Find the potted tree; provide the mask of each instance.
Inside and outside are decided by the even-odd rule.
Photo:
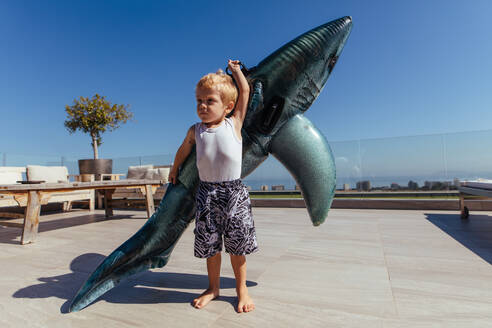
[[[63,124],[71,134],[79,130],[90,135],[92,142],[91,144],[93,148],[94,159],[82,159],[78,161],[80,174],[108,174],[112,173],[112,159],[99,159],[98,148],[102,142],[101,134],[108,130],[112,131],[120,127],[120,125],[125,123],[133,117],[133,113],[128,110],[129,105],[124,105],[112,104],[102,96],[97,94],[90,99],[85,97],[80,97],[79,99],[75,99],[73,105],[64,107],[67,114],[67,118]]]

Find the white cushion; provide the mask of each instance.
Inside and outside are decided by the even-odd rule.
[[[148,169],[144,175],[144,179],[157,180],[163,180],[164,183],[167,183],[168,179],[169,172],[170,168],[155,168],[153,169]]]
[[[27,175],[28,181],[36,181],[43,180],[47,183],[68,182],[68,169],[64,166],[49,166],[27,165]]]
[[[15,172],[24,173],[26,172],[26,168],[24,167],[14,167],[4,166],[0,166],[0,172]]]
[[[153,165],[151,164],[149,165],[133,166],[129,166],[128,168],[127,179],[144,179],[146,174],[147,170],[152,169],[153,169]]]
[[[148,169],[145,173],[145,174],[143,178],[145,179],[149,179],[151,180],[156,179],[160,179],[160,178],[159,174],[158,169]]]
[[[170,171],[170,168],[168,167],[164,168],[160,168],[158,169],[159,171],[160,179],[163,180],[163,183],[168,183],[168,179]]]
[[[18,180],[19,181],[23,180],[21,172],[0,172],[0,185],[5,184],[16,184]]]

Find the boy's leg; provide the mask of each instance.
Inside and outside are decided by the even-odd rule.
[[[249,194],[245,185],[239,180],[235,180],[230,185],[230,197],[228,201],[227,223],[225,228],[224,237],[225,250],[230,254],[231,262],[236,279],[236,289],[238,297],[238,303],[237,312],[251,312],[255,307],[253,301],[249,295],[246,285],[246,259],[245,255],[250,254],[258,250]]]
[[[246,257],[243,255],[236,255],[230,254],[231,264],[235,275],[236,281],[236,289],[238,297],[238,303],[237,312],[249,312],[255,309],[254,303],[252,299],[249,295],[248,290],[246,284]]]
[[[220,276],[221,258],[221,254],[219,251],[217,254],[207,259],[207,269],[208,275],[209,285],[208,289],[203,292],[198,298],[194,299],[193,304],[194,307],[199,309],[205,306],[212,300],[219,296],[220,284]]]
[[[195,233],[195,245],[194,249],[195,255],[200,258],[207,258],[207,267],[209,286],[202,294],[193,301],[193,306],[199,309],[204,307],[212,300],[219,296],[220,282],[221,253],[222,247],[222,235],[219,223],[220,219],[215,210],[217,201],[216,191],[216,187],[212,184],[200,181],[199,187],[197,193],[197,208],[194,233]]]

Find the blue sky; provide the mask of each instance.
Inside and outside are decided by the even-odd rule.
[[[225,67],[228,58],[240,59],[248,66],[253,66],[280,46],[308,30],[331,20],[347,15],[353,16],[354,27],[339,61],[320,96],[306,114],[331,142],[491,129],[492,115],[492,19],[492,2],[486,0],[454,1],[197,1],[0,1],[0,112],[1,116],[0,151],[8,154],[59,155],[76,158],[91,157],[90,137],[80,133],[69,135],[62,124],[65,119],[64,107],[80,96],[104,95],[112,102],[129,104],[136,118],[118,130],[104,136],[100,152],[101,158],[174,153],[180,144],[187,128],[197,120],[194,101],[194,85],[202,75]]]

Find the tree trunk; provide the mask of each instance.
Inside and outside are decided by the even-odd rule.
[[[96,136],[92,135],[92,142],[94,157],[94,159],[98,159],[98,149],[97,140]]]

